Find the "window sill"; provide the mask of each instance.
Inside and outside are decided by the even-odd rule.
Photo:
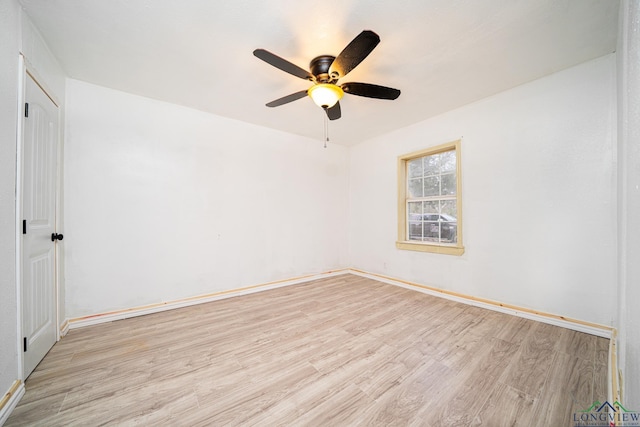
[[[464,246],[458,246],[436,245],[425,243],[414,242],[404,241],[397,241],[395,246],[399,249],[442,254],[459,256],[463,254],[465,250]]]

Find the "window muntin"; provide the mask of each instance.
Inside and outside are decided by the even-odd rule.
[[[399,240],[396,247],[405,249],[461,255],[464,251],[461,235],[460,165],[459,156],[460,140],[451,143],[399,157]]]

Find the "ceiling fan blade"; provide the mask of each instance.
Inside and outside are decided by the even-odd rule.
[[[341,109],[340,104],[338,101],[334,106],[325,110],[325,111],[327,115],[330,120],[336,120],[340,118],[341,118]]]
[[[340,85],[344,92],[349,94],[372,98],[392,100],[398,98],[401,93],[401,91],[397,89],[376,85],[365,83],[350,82]]]
[[[364,30],[350,42],[335,59],[330,67],[329,72],[332,77],[337,79],[345,76],[369,55],[373,49],[377,46],[380,41],[379,36],[372,31]]]
[[[307,96],[307,90],[303,90],[272,101],[266,104],[267,107],[275,107],[283,105],[302,98],[306,96]]]
[[[270,52],[263,49],[256,49],[253,53],[256,57],[279,69],[302,79],[313,81],[314,77],[307,71],[288,61]]]

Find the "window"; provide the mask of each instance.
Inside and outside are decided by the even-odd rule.
[[[461,175],[460,160],[460,140],[398,157],[399,182],[398,219],[398,241],[395,246],[401,249],[456,255],[461,255],[465,252],[462,243]]]

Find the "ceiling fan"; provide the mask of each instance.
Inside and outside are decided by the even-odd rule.
[[[372,31],[365,30],[353,39],[340,53],[337,57],[329,55],[321,55],[311,60],[308,71],[264,49],[257,49],[252,53],[258,58],[281,70],[300,78],[315,83],[309,89],[296,92],[265,104],[269,107],[277,107],[302,98],[308,95],[319,106],[324,109],[330,121],[341,118],[341,110],[339,102],[344,93],[371,98],[394,100],[400,96],[400,90],[374,84],[351,82],[338,85],[338,80],[344,77],[367,57],[380,42],[379,36]]]

